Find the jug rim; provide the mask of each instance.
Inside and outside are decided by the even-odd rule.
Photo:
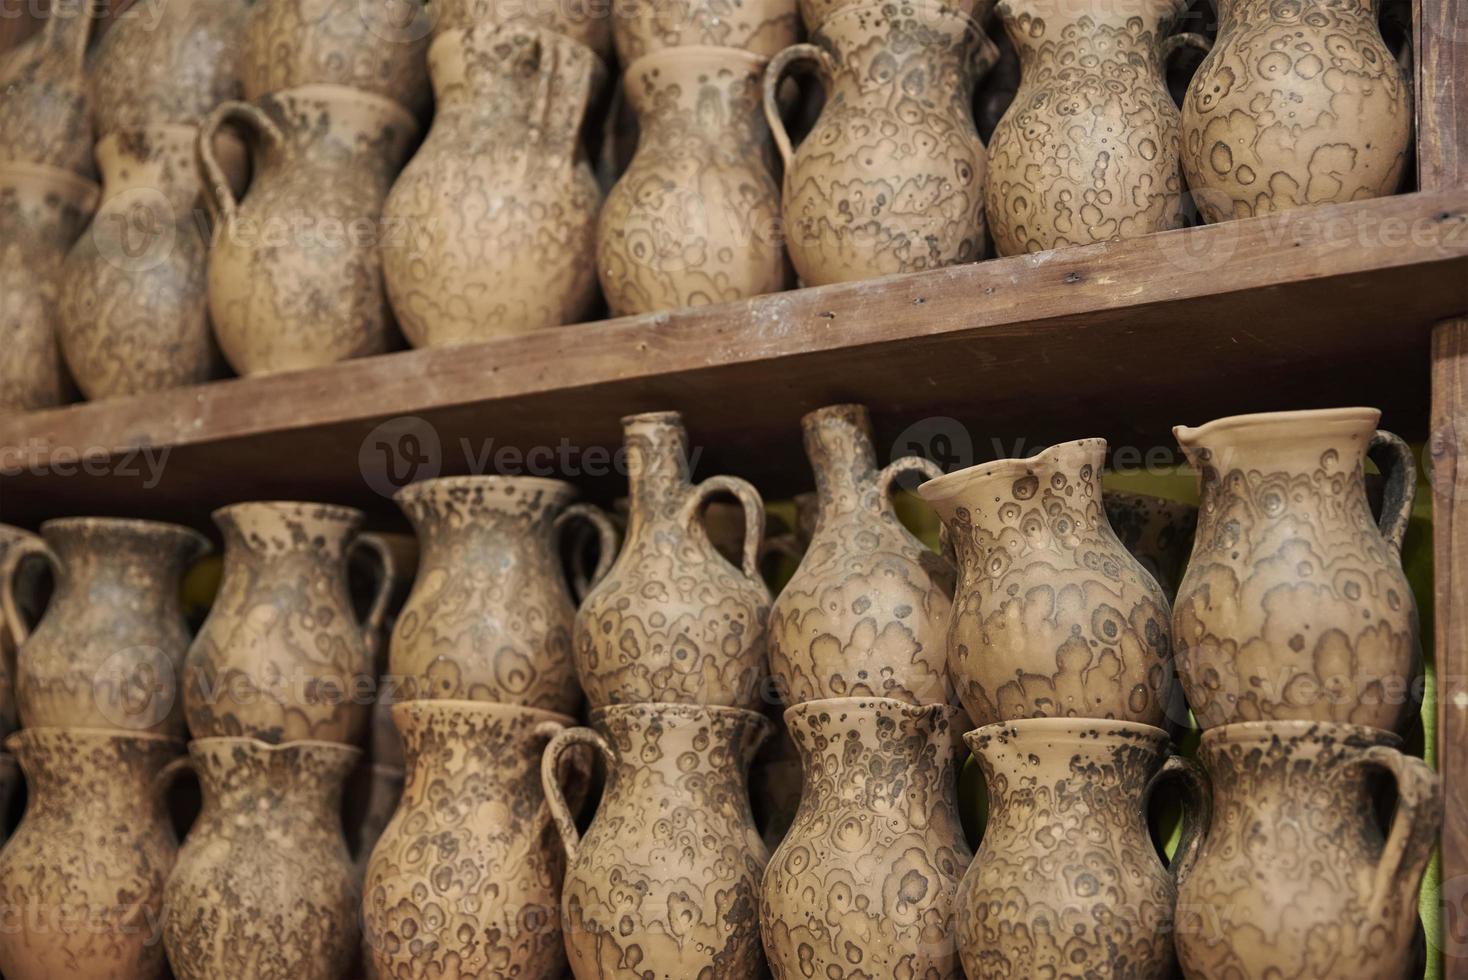
[[[426,57],[433,58],[435,50],[443,46],[446,40],[451,38],[460,42],[471,33],[482,31],[488,34],[497,34],[501,32],[515,32],[542,35],[558,42],[566,42],[568,47],[588,55],[606,71],[606,61],[598,52],[551,28],[527,21],[495,21],[491,20],[460,27],[455,27],[438,33],[429,44],[425,53]]]
[[[682,427],[684,423],[682,413],[676,410],[659,410],[646,412],[629,414],[621,417],[620,424],[624,429],[641,425],[674,425]]]
[[[555,478],[528,476],[512,476],[496,474],[469,474],[453,476],[437,477],[412,482],[400,488],[393,496],[394,502],[399,504],[420,499],[437,490],[479,486],[495,488],[522,487],[528,489],[538,487],[567,494],[567,499],[574,499],[577,494],[577,487],[568,481]]]
[[[94,206],[101,193],[100,184],[65,169],[27,162],[6,162],[0,165],[0,187],[10,182],[6,178],[13,175],[28,183],[37,183],[49,188],[61,186],[64,197],[77,200],[79,207],[88,208]],[[90,203],[80,203],[82,199],[91,198]]]
[[[688,61],[706,68],[712,61],[743,62],[752,70],[762,70],[772,58],[743,49],[710,45],[679,45],[646,52],[630,63],[623,74],[629,78],[646,62],[655,61],[677,63]],[[715,54],[714,58],[709,57],[711,52]]]
[[[395,722],[400,713],[406,714],[413,710],[427,713],[450,713],[454,711],[491,717],[520,715],[539,720],[559,723],[566,727],[573,727],[579,723],[574,716],[532,706],[501,702],[460,699],[415,698],[410,700],[395,701],[389,708]],[[438,712],[433,709],[448,709],[442,712]]]
[[[309,508],[317,512],[316,516],[349,524],[354,522],[359,523],[365,519],[365,514],[361,510],[344,505],[315,501],[293,500],[252,500],[238,501],[218,508],[211,512],[211,518],[218,524],[222,519],[229,518],[241,511],[256,508],[275,513],[284,512],[291,509]]]
[[[360,758],[366,754],[361,748],[341,742],[316,739],[299,739],[276,743],[269,742],[250,736],[206,736],[190,739],[187,744],[190,749],[196,746],[207,748],[219,743],[226,743],[246,745],[272,755],[294,750],[311,749],[339,750],[345,757]]]
[[[1002,734],[1007,729],[1014,729],[1020,733],[1043,732],[1094,739],[1103,736],[1118,734],[1128,734],[1158,737],[1170,744],[1171,738],[1165,730],[1159,727],[1129,720],[1079,717],[1041,717],[1017,719],[993,723],[979,727],[965,734],[965,739],[991,738]]]
[[[1172,431],[1180,446],[1189,448],[1211,435],[1226,431],[1272,424],[1289,425],[1305,422],[1316,426],[1348,422],[1378,424],[1382,415],[1379,409],[1363,406],[1279,411],[1233,415],[1214,419],[1197,426],[1175,425]]]
[[[270,92],[253,102],[256,106],[268,101],[288,101],[294,98],[318,98],[335,103],[354,103],[363,104],[392,116],[412,133],[416,134],[419,130],[419,123],[410,110],[390,97],[347,86],[320,82],[297,85]]]
[[[604,718],[615,716],[643,714],[660,714],[680,716],[692,719],[723,716],[737,717],[742,716],[772,726],[771,722],[760,712],[734,706],[675,702],[645,701],[603,705],[593,708],[587,717],[593,723]]]
[[[943,16],[951,16],[965,22],[987,38],[988,34],[982,26],[997,4],[997,0],[976,0],[966,8],[944,0],[907,0],[906,6],[921,8],[930,8],[933,12]],[[856,0],[856,2],[846,2],[824,13],[815,24],[810,27],[808,40],[814,43],[816,36],[824,33],[827,26],[841,18],[893,6],[888,0]]]
[[[934,713],[946,715],[947,720],[952,721],[960,714],[959,709],[954,705],[944,702],[917,703],[900,699],[877,696],[849,696],[845,697],[814,699],[793,704],[786,708],[782,715],[788,724],[792,718],[818,711],[839,711],[866,705],[897,710],[910,711],[914,715]]]
[[[166,735],[140,730],[97,728],[49,725],[20,728],[6,736],[3,742],[5,752],[0,754],[15,758],[13,746],[28,736],[53,736],[64,734],[69,737],[97,740],[131,740],[159,745],[176,744],[178,754],[182,754],[187,746],[186,740],[178,736]]]
[[[1209,728],[1203,732],[1199,744],[1200,748],[1222,745],[1246,745],[1272,742],[1278,739],[1292,739],[1312,735],[1329,736],[1340,742],[1351,741],[1366,745],[1382,745],[1399,749],[1403,743],[1402,737],[1394,732],[1363,725],[1303,719],[1289,720],[1240,722]]]
[[[128,530],[160,536],[169,535],[176,536],[192,542],[201,548],[201,554],[206,553],[213,547],[208,537],[191,527],[171,522],[136,518],[92,516],[70,516],[46,520],[39,526],[43,539],[52,531],[69,531],[98,525],[118,530]]]
[[[974,482],[1011,472],[1017,475],[1023,475],[1037,464],[1056,460],[1068,453],[1099,448],[1103,461],[1108,445],[1107,439],[1100,437],[1087,437],[1051,445],[1029,456],[999,459],[969,467],[926,481],[917,488],[917,495],[932,505],[958,496]]]

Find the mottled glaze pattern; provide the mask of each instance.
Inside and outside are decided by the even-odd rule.
[[[22,529],[0,523],[0,740],[18,728],[15,682],[18,648],[29,636],[33,624],[40,615],[40,569],[49,567],[46,546],[41,538]]]
[[[1150,495],[1106,490],[1103,495],[1103,503],[1109,522],[1120,541],[1158,583],[1170,600],[1174,597],[1188,562],[1198,521],[1198,508],[1194,505]]]
[[[437,0],[429,10],[434,38],[456,30],[466,30],[483,25],[493,27],[503,25],[523,26],[557,33],[588,48],[605,62],[612,54],[612,12],[610,3],[556,0]]]
[[[702,46],[741,49],[766,57],[772,56],[799,39],[800,28],[795,0],[614,0],[611,4],[615,45],[620,63],[629,65],[648,53],[676,47]]]
[[[787,711],[786,720],[802,760],[805,787],[795,821],[771,860],[763,878],[760,917],[764,945],[775,980],[896,978],[961,979],[954,929],[955,892],[972,856],[963,835],[957,805],[955,709],[946,705],[917,706],[885,698],[840,698],[798,704]]]
[[[0,167],[20,163],[58,168],[88,177],[93,174],[92,137],[85,71],[85,55],[96,7],[89,3],[54,5],[37,32],[0,57]],[[12,16],[38,16],[40,10],[13,10]]]

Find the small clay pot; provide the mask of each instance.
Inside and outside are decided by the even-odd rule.
[[[717,4],[701,3],[694,0],[612,0],[613,34],[619,61],[626,66],[647,54],[671,48],[697,46],[741,49],[768,58],[799,40],[800,29],[795,0],[728,0]]]

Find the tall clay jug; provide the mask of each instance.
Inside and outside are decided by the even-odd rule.
[[[902,0],[896,3],[843,6],[826,16],[808,44],[793,45],[774,58],[764,76],[764,110],[785,165],[781,207],[787,247],[802,284],[809,286],[924,270],[981,259],[984,247],[985,227],[983,191],[987,159],[970,111],[974,86],[991,64],[996,51],[979,26],[987,12],[987,0],[971,16],[958,8],[926,0]],[[797,66],[816,73],[827,96],[816,124],[795,149],[780,117],[778,90],[787,70]]]
[[[692,485],[687,433],[677,412],[632,415],[623,419],[631,508],[625,542],[611,570],[584,599],[575,618],[576,671],[590,706],[658,701],[759,708],[765,674],[765,638],[771,597],[757,568],[765,508],[755,488],[736,477],[716,476]],[[745,510],[743,566],[737,569],[716,552],[699,517],[705,501],[715,494],[733,494]]]
[[[768,856],[750,813],[747,778],[750,761],[771,726],[761,715],[743,709],[667,704],[634,704],[593,710],[590,728],[569,729],[552,738],[541,764],[544,790],[569,860],[562,891],[562,922],[571,968],[578,980],[628,976],[740,978],[761,976],[764,965],[758,922],[758,887]],[[609,775],[598,809],[583,838],[579,833],[560,786],[560,754],[579,744],[590,744],[604,756]]]
[[[167,768],[183,751],[182,740],[153,735],[33,727],[16,733],[5,742],[25,773],[28,795],[23,821],[0,854],[0,901],[11,921],[0,933],[0,969],[9,980],[112,980],[159,977],[166,968],[159,933],[165,922],[164,883],[174,863],[178,843],[163,801]]]
[[[568,506],[576,488],[559,480],[490,476],[467,476],[429,480],[407,486],[394,497],[413,524],[422,549],[414,588],[398,619],[391,645],[390,671],[400,688],[396,699],[433,698],[502,702],[567,714],[576,714],[581,702],[572,650],[575,609],[561,566],[559,532],[568,520],[586,518],[601,531],[601,564],[593,579],[598,581],[615,556],[616,531],[603,513],[586,505]]]
[[[42,539],[20,528],[0,524],[0,740],[18,728],[15,682],[18,649],[41,614],[41,570],[50,566],[46,558],[48,552]]]
[[[220,346],[229,362],[242,376],[306,368],[388,351],[396,338],[382,280],[380,244],[387,231],[380,223],[383,201],[418,129],[413,117],[397,103],[368,93],[329,85],[313,85],[263,96],[257,103],[228,102],[215,109],[201,127],[198,149],[208,201],[215,223],[208,267],[209,309]],[[237,201],[214,147],[216,133],[228,121],[247,130],[252,148],[253,177],[244,197]]]
[[[805,447],[815,474],[819,503],[815,533],[796,571],[772,606],[769,633],[770,670],[786,703],[859,696],[893,698],[918,704],[947,703],[955,699],[946,666],[946,637],[954,578],[952,564],[923,545],[900,523],[891,499],[895,481],[905,474],[941,477],[939,466],[919,457],[905,457],[878,471],[866,408],[858,405],[837,405],[811,412],[802,419]]]
[[[160,522],[101,518],[65,518],[42,524],[43,543],[31,538],[20,546],[48,558],[56,587],[45,614],[29,637],[16,616],[20,646],[17,662],[16,689],[20,723],[25,727],[113,729],[180,737],[186,734],[177,683],[190,640],[180,601],[181,579],[195,561],[210,550],[208,540],[189,528]],[[12,581],[4,582],[7,617],[17,604]]]
[[[272,743],[313,740],[358,744],[364,732],[372,706],[361,695],[374,681],[372,643],[392,589],[393,569],[390,553],[375,535],[356,536],[363,514],[350,508],[297,502],[256,502],[231,505],[213,513],[225,543],[223,575],[208,616],[188,652],[184,672],[184,696],[189,730],[196,739],[214,736],[246,736]],[[354,615],[346,584],[347,553],[358,546],[373,549],[384,569],[371,609],[361,624]]]
[[[424,142],[395,183],[384,207],[384,224],[403,231],[383,249],[383,270],[389,296],[405,335],[417,348],[462,344],[582,320],[596,303],[595,230],[601,195],[579,136],[588,104],[606,69],[589,50],[566,37],[528,27],[487,25],[440,35],[428,53],[437,101],[433,124]]]
[[[1191,977],[1350,977],[1356,980],[1403,980],[1408,974],[1418,916],[1418,890],[1436,842],[1443,815],[1439,779],[1426,764],[1399,751],[1400,739],[1389,733],[1359,726],[1295,721],[1230,724],[1204,732],[1198,754],[1213,783],[1213,821],[1192,874],[1183,882],[1178,896],[1177,949],[1184,972]],[[1374,813],[1371,777],[1386,773],[1396,785],[1397,804],[1384,838]]]
[[[87,97],[85,58],[95,12],[106,7],[92,3],[69,4],[53,2],[39,31],[0,58],[0,167],[20,163],[58,168],[87,177],[93,174],[91,122]]]
[[[640,132],[636,155],[608,196],[598,223],[596,261],[604,295],[614,314],[630,314],[720,303],[778,291],[788,284],[788,271],[779,229],[779,191],[767,164],[768,130],[760,114],[760,84],[768,59],[737,48],[691,46],[665,49],[641,57],[628,66],[623,80],[627,100],[637,114]]]
[[[1103,502],[1111,526],[1127,549],[1156,580],[1170,600],[1175,596],[1191,552],[1198,519],[1198,506],[1156,496],[1107,490]]]
[[[761,932],[775,980],[839,976],[961,978],[954,932],[955,895],[971,858],[958,813],[956,735],[951,725],[959,712],[948,705],[917,706],[886,698],[839,698],[794,705],[785,716],[804,766],[804,792],[794,823],[770,861],[762,882]]]
[[[1030,458],[997,460],[926,482],[917,492],[937,510],[957,551],[958,581],[948,637],[949,669],[965,708],[977,725],[1039,717],[1107,718],[1162,726],[1174,691],[1169,605],[1158,584],[1116,538],[1103,507],[1101,477],[1107,449],[1105,439],[1085,439],[1053,446]]]
[[[274,746],[249,738],[204,738],[190,742],[189,753],[204,793],[203,808],[185,840],[163,893],[169,913],[162,930],[169,961],[177,980],[338,980],[345,975],[358,949],[359,888],[342,832],[341,799],[343,782],[360,757],[359,749],[309,740]]]
[[[1399,562],[1417,478],[1411,451],[1398,437],[1376,429],[1380,412],[1366,407],[1229,417],[1173,432],[1199,475],[1201,508],[1192,557],[1177,594],[1173,628],[1183,689],[1200,728],[1260,720],[1312,720],[1356,724],[1394,731],[1416,707],[1408,696],[1421,660],[1414,595]],[[1387,478],[1380,525],[1372,515],[1365,490],[1364,461],[1377,449]]]

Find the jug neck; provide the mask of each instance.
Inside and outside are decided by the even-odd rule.
[[[687,433],[678,412],[663,412],[631,416],[623,420],[625,449],[629,483],[628,539],[634,539],[650,521],[672,518],[691,489],[691,465]]]
[[[362,521],[362,513],[353,509],[324,504],[287,502],[253,502],[228,506],[215,512],[214,520],[224,536],[226,573],[231,564],[247,558],[252,562],[290,560],[345,567],[346,552]]]
[[[590,721],[612,746],[616,759],[610,778],[613,788],[634,792],[644,776],[657,772],[663,785],[683,785],[689,773],[682,767],[690,757],[700,760],[694,770],[709,793],[746,792],[746,775],[758,748],[772,730],[772,724],[760,714],[745,709],[664,703],[613,705],[594,710]]]
[[[200,818],[228,818],[252,822],[269,822],[284,811],[294,820],[302,820],[339,834],[343,782],[361,758],[361,750],[337,743],[298,741],[274,746],[251,738],[207,738],[191,741],[189,750],[203,790],[204,808]]]
[[[259,164],[262,171],[306,163],[336,169],[350,168],[351,176],[339,175],[339,179],[368,176],[385,186],[402,166],[419,127],[409,111],[387,97],[334,85],[307,85],[266,95],[256,103],[282,133],[284,145],[268,150]]]
[[[147,735],[115,735],[99,731],[52,728],[29,728],[16,733],[5,744],[16,757],[24,774],[31,805],[40,809],[61,807],[74,812],[84,812],[91,807],[103,807],[107,820],[121,814],[146,815],[162,805],[162,788],[156,781],[165,766],[185,753],[182,739]]]
[[[1376,746],[1399,748],[1402,741],[1395,734],[1363,726],[1293,721],[1289,722],[1254,722],[1223,726],[1205,731],[1199,747],[1199,757],[1212,779],[1214,798],[1214,821],[1249,820],[1263,808],[1301,806],[1326,794],[1338,803],[1331,808],[1352,810],[1369,819],[1369,768],[1357,764],[1367,749]]]
[[[763,70],[769,59],[738,49],[700,46],[666,48],[640,57],[625,72],[625,91],[642,129],[641,141],[652,144],[698,140],[713,144],[713,148],[736,158],[762,146],[769,133],[761,105]]]
[[[103,205],[125,192],[140,188],[162,197],[173,213],[167,216],[169,225],[192,213],[198,204],[202,183],[195,159],[197,128],[184,126],[158,126],[109,134],[96,143],[95,154],[103,182]]]
[[[1365,457],[1380,417],[1375,409],[1349,408],[1314,411],[1268,413],[1219,419],[1196,428],[1178,426],[1173,429],[1180,446],[1199,476],[1204,492],[1228,474],[1237,473],[1264,476],[1295,473],[1334,472],[1363,475]]]
[[[72,599],[91,602],[106,594],[125,595],[138,614],[157,613],[179,615],[179,589],[182,576],[197,559],[209,551],[208,539],[186,527],[158,522],[120,519],[73,518],[48,521],[41,527],[43,537],[60,564],[55,570],[56,604]]]
[[[999,0],[995,9],[1025,68],[1035,64],[1037,56],[1048,53],[1049,58],[1060,48],[1088,52],[1100,51],[1099,58],[1070,58],[1065,64],[1068,73],[1077,69],[1099,70],[1103,62],[1127,59],[1139,45],[1160,58],[1161,42],[1169,32],[1185,5],[1185,0],[1115,0],[1107,5],[1079,4],[1071,0]]]
[[[406,487],[396,495],[396,502],[411,521],[426,561],[446,548],[460,548],[473,541],[477,546],[509,553],[534,549],[550,553],[554,548],[555,518],[575,496],[575,489],[564,481],[526,477],[472,476],[429,480]]]
[[[483,778],[483,793],[520,799],[540,799],[541,754],[552,735],[577,723],[572,717],[538,709],[479,701],[444,700],[403,701],[392,706],[393,721],[401,735],[410,795],[415,795],[441,778]]]
[[[839,405],[820,409],[802,418],[804,446],[814,474],[819,504],[816,528],[817,534],[822,525],[860,511],[880,511],[886,499],[877,486],[878,471],[867,410],[861,405]]]

